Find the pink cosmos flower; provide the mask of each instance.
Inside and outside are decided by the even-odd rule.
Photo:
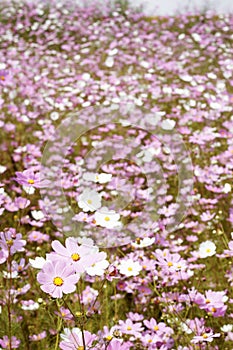
[[[18,233],[15,232],[17,231],[13,228],[10,228],[8,231],[4,232],[0,232],[0,248],[11,254],[15,254],[13,253],[18,252],[24,251],[24,246],[26,245],[26,241],[22,239],[22,234]]]
[[[83,345],[82,332],[78,328],[74,328],[72,331],[68,331],[67,334],[63,335],[62,336],[63,340],[61,341],[59,345],[61,350],[72,350],[83,349]],[[84,331],[84,334],[85,344],[87,348],[87,349],[91,349],[92,344],[93,342],[96,338],[96,336],[87,331]]]
[[[0,341],[0,346],[4,349],[10,349],[10,342],[8,336],[3,336],[2,340],[1,338]],[[19,340],[14,336],[12,336],[11,339],[11,348],[15,348],[14,349],[18,348],[20,344],[20,340]]]
[[[115,339],[111,341],[107,348],[109,350],[127,350],[129,349],[129,345],[127,344],[122,343],[120,340]]]
[[[19,183],[19,184],[27,187],[40,188],[47,186],[45,185],[47,184],[43,181],[41,181],[40,172],[34,173],[34,171],[30,169],[28,169],[21,172],[16,172],[16,178],[13,179]]]
[[[208,333],[204,333],[201,335],[194,336],[194,337],[191,341],[191,343],[198,344],[196,343],[211,342],[213,341],[215,337],[220,337],[220,333],[216,333],[215,335],[212,331]]]
[[[168,272],[172,272],[176,271],[185,270],[187,266],[187,265],[184,259],[182,259],[180,255],[177,253],[171,254],[168,249],[164,249],[163,251],[159,249],[156,249],[155,255],[157,260],[156,262],[164,271]]]
[[[54,298],[61,298],[63,294],[68,294],[74,292],[76,288],[76,284],[79,279],[79,275],[75,273],[74,269],[69,264],[68,267],[64,260],[60,260],[58,261],[50,261],[46,262],[41,271],[38,273],[37,278],[38,281],[41,285],[41,289],[46,293],[50,294]]]
[[[49,260],[56,260],[62,258],[67,262],[68,262],[72,265],[76,272],[83,273],[87,267],[90,267],[95,261],[91,259],[97,252],[98,254],[98,248],[93,246],[84,245],[80,245],[76,242],[74,238],[70,237],[65,240],[65,248],[58,240],[52,241],[52,247],[56,254],[52,253],[48,256]]]
[[[140,322],[134,323],[130,319],[126,319],[126,321],[119,320],[119,324],[120,325],[119,330],[123,332],[121,333],[132,335],[138,338],[140,337],[143,330],[142,325]]]
[[[6,69],[1,69],[0,72],[0,84],[1,86],[5,86],[7,82],[8,80],[9,82],[9,78],[10,76],[9,71],[5,70]]]
[[[39,341],[45,338],[47,335],[46,331],[44,331],[38,334],[34,334],[30,336],[29,337],[30,341]]]
[[[219,317],[224,316],[227,309],[227,306],[223,303],[228,299],[224,291],[218,291],[216,292],[209,290],[205,292],[205,295],[201,296],[196,302],[199,306],[200,308],[205,310],[206,311],[211,313],[215,317]]]
[[[161,335],[164,334],[170,335],[173,334],[173,330],[169,327],[163,322],[156,323],[158,322],[153,318],[151,318],[150,321],[146,320],[143,321],[143,322],[147,328]]]
[[[71,314],[70,310],[63,307],[60,307],[59,312],[57,311],[53,312],[64,320],[70,321],[74,319],[73,315]]]

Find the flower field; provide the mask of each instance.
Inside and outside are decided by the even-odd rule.
[[[130,8],[124,3],[93,2],[81,7],[72,1],[4,1],[0,3],[0,297],[0,349],[45,350],[126,350],[161,349],[184,350],[207,349],[232,350],[233,344],[233,146],[233,14],[219,15],[209,12],[163,17],[146,17],[141,11]]]

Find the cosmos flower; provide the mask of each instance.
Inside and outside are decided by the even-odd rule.
[[[90,260],[90,262],[91,266],[86,268],[85,271],[91,276],[102,276],[109,265],[109,263],[106,259],[106,255],[107,256],[105,252],[101,252],[103,253],[98,253],[91,255]]]
[[[102,184],[106,183],[110,181],[112,177],[112,174],[102,173],[98,174],[92,173],[87,173],[89,172],[85,173],[84,172],[83,178],[84,180],[89,181],[90,181]]]
[[[120,273],[128,277],[133,276],[137,276],[142,269],[142,267],[136,260],[136,262],[131,259],[126,259],[128,260],[122,260],[119,265],[118,268]]]
[[[0,346],[4,349],[10,349],[10,342],[8,336],[3,336],[2,340],[1,338],[0,341]],[[19,339],[18,339],[14,336],[12,336],[11,339],[11,347],[12,349],[16,349],[19,348],[20,343],[21,343]]]
[[[9,77],[10,77],[9,71],[8,71],[4,69],[0,69],[0,86],[5,86],[8,81],[9,81]]]
[[[207,332],[202,334],[203,335],[198,335],[194,336],[192,340],[191,339],[191,343],[198,344],[196,343],[211,342],[213,341],[215,337],[220,337],[220,333],[218,333],[214,334],[211,330],[211,332]]]
[[[71,331],[69,330],[66,331],[66,334],[61,334],[62,340],[59,345],[61,350],[81,350],[84,348],[83,345],[83,341],[82,334],[81,330],[77,328],[73,328]],[[93,341],[96,339],[96,336],[92,334],[88,331],[84,331],[84,335],[85,343],[89,350],[92,346]]]
[[[85,189],[83,193],[78,197],[78,206],[85,212],[91,211],[92,212],[100,208],[101,206],[101,196],[95,190]]]
[[[58,261],[49,261],[44,264],[42,270],[38,273],[37,278],[38,282],[41,284],[41,288],[44,292],[49,294],[54,298],[61,298],[63,294],[68,294],[74,292],[76,288],[76,284],[79,280],[80,276],[76,274],[72,266],[66,264],[64,260]]]
[[[120,217],[120,215],[113,210],[109,210],[108,208],[104,207],[95,212],[94,216],[96,224],[97,225],[108,228],[109,229],[121,226]]]
[[[65,262],[70,264],[74,268],[77,273],[83,273],[87,267],[89,267],[95,262],[90,257],[98,253],[98,247],[94,246],[84,245],[79,245],[74,238],[70,237],[65,240],[65,248],[58,240],[52,241],[52,247],[56,253],[51,253],[47,256],[49,260],[54,260],[52,261],[58,260],[62,258]]]
[[[29,169],[28,169],[21,172],[16,172],[16,178],[13,179],[18,182],[21,185],[31,188],[41,188],[46,186],[46,184],[45,182],[41,180],[40,174],[39,172],[35,173],[34,172],[33,170]]]
[[[216,245],[211,241],[205,241],[200,244],[198,252],[200,258],[204,258],[212,256],[216,254]]]
[[[0,232],[0,248],[3,248],[1,249],[7,251],[11,254],[13,254],[17,252],[21,252],[24,251],[24,247],[26,244],[26,240],[23,240],[22,238],[22,234],[20,233],[16,233],[16,230],[13,228],[11,228],[4,232]]]

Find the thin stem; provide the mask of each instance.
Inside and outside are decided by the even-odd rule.
[[[11,340],[12,332],[12,327],[11,310],[11,297],[12,279],[12,265],[10,247],[8,247],[8,257],[7,261],[10,275],[9,282],[8,294],[7,301],[8,320],[8,328],[9,346],[9,350],[12,350],[12,338]]]

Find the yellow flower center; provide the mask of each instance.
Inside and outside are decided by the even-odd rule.
[[[129,325],[127,328],[128,331],[132,330],[132,329]]]
[[[154,329],[155,331],[159,330],[159,328],[157,324],[155,327],[154,325]]]
[[[150,339],[149,338],[148,343],[152,343],[152,339]]]
[[[0,76],[0,80],[4,81],[5,80],[5,76],[1,75],[3,76]]]
[[[103,219],[108,222],[109,220],[110,222],[110,218],[107,216]]]
[[[212,307],[214,308],[211,309],[214,314],[216,312],[216,308]]]
[[[128,271],[132,271],[133,270],[132,267],[128,267]]]
[[[205,303],[206,301],[206,304],[209,304],[211,301],[208,299],[206,299]]]
[[[8,246],[12,246],[13,244],[13,240],[11,239],[9,240],[6,241],[6,242]]]
[[[84,346],[78,346],[77,350],[84,350]]]
[[[205,332],[202,336],[204,339],[208,338],[208,336]]]
[[[62,278],[60,277],[55,277],[53,280],[54,285],[59,286],[63,285],[64,282]]]
[[[32,179],[28,179],[27,183],[28,181],[28,184],[34,184],[36,182]]]
[[[88,204],[92,204],[92,200],[90,199],[88,199],[87,202]]]
[[[206,250],[207,253],[210,253],[211,251],[208,247]]]
[[[113,337],[114,336],[109,335],[107,337],[106,335],[106,340],[111,341]]]
[[[167,265],[169,267],[173,266],[173,263],[172,262],[168,262]]]
[[[71,257],[73,261],[77,261],[80,260],[80,255],[77,253],[73,253],[71,256]]]

